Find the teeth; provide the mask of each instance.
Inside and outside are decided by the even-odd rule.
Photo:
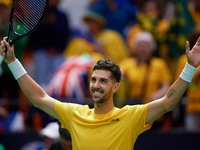
[[[100,92],[93,92],[96,94],[100,94]]]

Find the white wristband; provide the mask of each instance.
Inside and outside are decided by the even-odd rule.
[[[15,61],[9,64],[8,65],[8,66],[11,71],[13,75],[16,80],[18,79],[27,73],[23,66],[22,65],[17,58]]]
[[[188,62],[187,62],[181,74],[180,73],[180,78],[185,81],[187,82],[191,82],[194,75],[197,69],[197,68],[194,67],[188,64]]]

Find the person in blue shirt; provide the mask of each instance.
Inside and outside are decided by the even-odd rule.
[[[107,22],[106,28],[118,31],[125,39],[126,36],[126,31],[125,31],[127,27],[134,24],[136,20],[136,16],[137,8],[133,5],[132,5],[126,0],[125,1],[121,0],[98,0],[100,1],[95,1],[91,2],[90,7],[89,9],[96,12],[100,14],[104,17],[106,18]]]

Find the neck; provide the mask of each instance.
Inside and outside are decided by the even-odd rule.
[[[104,114],[109,112],[113,110],[114,108],[113,100],[109,100],[107,101],[106,101],[102,103],[94,103],[94,113],[97,114]]]

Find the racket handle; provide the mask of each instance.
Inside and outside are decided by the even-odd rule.
[[[5,54],[4,56],[0,55],[0,65],[2,63],[5,57]]]

